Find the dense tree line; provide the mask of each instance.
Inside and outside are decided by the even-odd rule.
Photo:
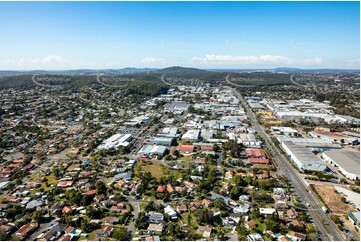
[[[275,73],[267,72],[253,72],[249,73],[246,72],[242,73],[235,73],[231,75],[231,81],[237,84],[246,85],[261,85],[265,86],[280,85],[284,85],[291,84],[290,77],[292,75],[288,74]]]

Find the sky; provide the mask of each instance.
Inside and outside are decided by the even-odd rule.
[[[173,66],[181,66],[210,69],[245,68],[261,68],[294,67],[311,69],[326,68],[359,69],[360,61],[360,2],[0,2],[0,70],[52,70],[89,68],[96,69],[134,67],[141,68],[145,67],[158,68]]]

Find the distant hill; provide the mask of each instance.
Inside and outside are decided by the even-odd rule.
[[[168,74],[205,74],[210,72],[205,70],[194,68],[183,67],[177,66],[172,66],[174,67],[163,68],[165,69],[160,69],[156,71],[157,73]]]

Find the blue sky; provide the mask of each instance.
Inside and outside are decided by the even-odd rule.
[[[0,69],[69,69],[88,68],[165,67],[177,65],[204,68],[268,68],[281,67],[322,68],[359,68],[360,38],[360,15],[359,2],[75,2],[0,2]]]

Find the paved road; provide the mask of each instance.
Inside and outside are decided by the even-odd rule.
[[[56,223],[55,222],[54,219],[52,219],[45,223],[41,223],[39,224],[39,228],[25,240],[29,241],[35,241],[38,236],[52,224]]]
[[[306,86],[296,82],[296,81],[293,80],[293,78],[294,74],[292,74],[290,78],[291,82],[296,85],[298,86],[305,87],[306,87]]]
[[[239,92],[234,88],[234,92],[244,107],[249,118],[253,126],[256,130],[259,135],[263,138],[272,155],[278,169],[283,174],[289,179],[295,190],[304,203],[309,203],[311,208],[309,212],[316,226],[321,233],[320,237],[323,240],[334,240],[339,241],[343,240],[338,231],[338,230],[331,220],[326,214],[322,212],[321,206],[317,199],[309,192],[307,187],[303,180],[298,173],[282,154],[272,141],[264,130],[259,124],[254,113],[245,101]],[[228,74],[227,78],[227,82],[230,83],[228,80]]]
[[[292,74],[290,78],[291,82],[296,85],[299,86],[306,88],[310,86],[307,85],[303,85],[293,80],[293,78],[294,74]],[[318,90],[317,86],[314,84],[309,84],[313,86],[315,92],[319,92],[323,93],[323,92],[322,90]]]
[[[139,206],[139,202],[130,202],[133,207],[134,211],[133,212],[134,220],[133,222],[133,218],[129,226],[128,227],[127,231],[130,232],[132,237],[133,237],[136,230],[135,225],[135,220],[137,217],[140,210]]]
[[[241,88],[248,87],[253,87],[257,85],[244,85],[236,84],[230,81],[229,78],[230,74],[229,73],[226,77],[226,82],[230,84],[231,85],[238,87],[243,87]]]
[[[100,84],[107,87],[114,88],[118,88],[125,87],[125,85],[113,85],[105,83],[100,80],[100,76],[102,75],[98,74],[100,75],[97,75],[96,81]]]
[[[161,78],[162,82],[167,85],[172,86],[177,86],[166,81],[165,80],[164,78],[166,74],[163,74]]]
[[[53,87],[51,88],[56,87],[60,87],[64,85],[53,85],[43,84],[36,81],[35,78],[36,75],[33,75],[32,80],[34,83],[35,84],[42,87]]]

